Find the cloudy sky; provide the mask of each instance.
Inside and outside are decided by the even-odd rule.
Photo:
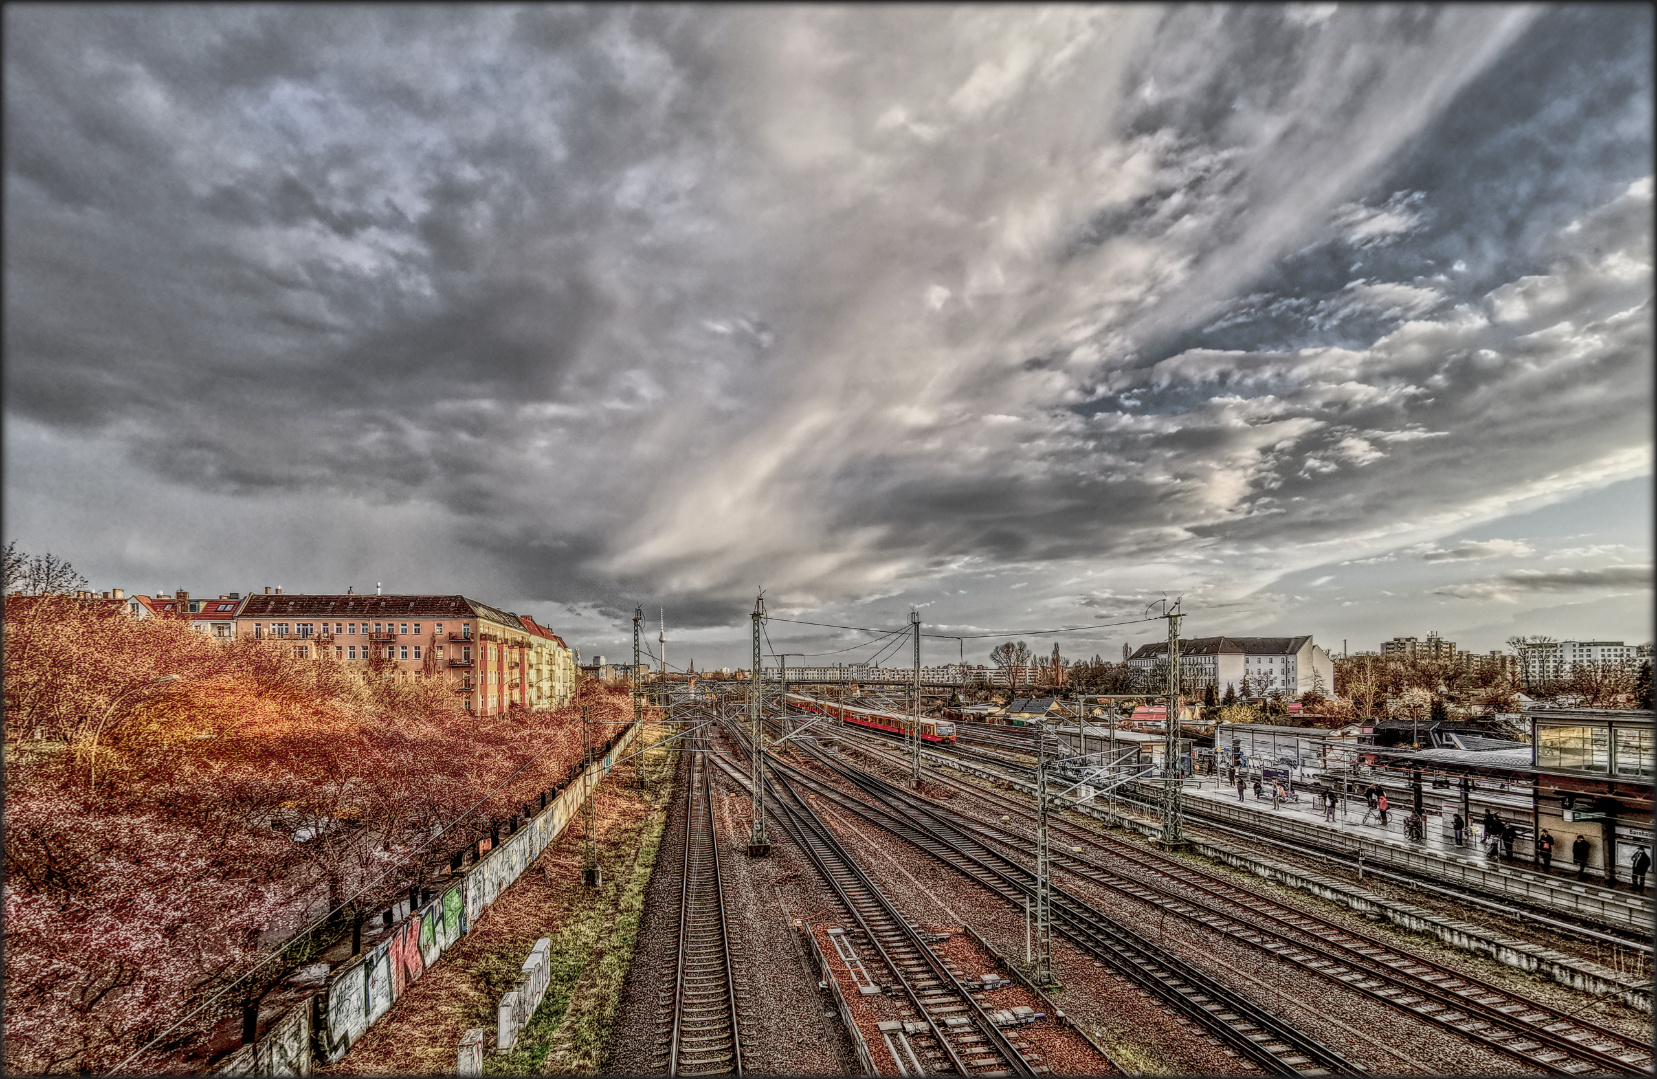
[[[619,654],[634,604],[667,611],[672,664],[740,663],[756,588],[776,615],[861,626],[902,625],[912,604],[938,634],[1099,625],[1030,644],[1106,656],[1162,632],[1155,622],[1121,626],[1160,596],[1184,596],[1185,633],[1310,633],[1334,649],[1435,630],[1481,651],[1517,632],[1647,641],[1652,617],[1652,9],[1636,6],[946,7],[6,6],[5,15],[5,535],[68,558],[100,588],[460,592],[545,618],[587,654]],[[826,653],[869,638],[773,623],[772,648]],[[927,659],[981,658],[994,639],[928,640]]]

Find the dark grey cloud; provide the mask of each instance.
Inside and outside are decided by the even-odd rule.
[[[572,603],[595,619],[621,619],[638,600],[671,606],[686,628],[739,621],[757,585],[791,589],[797,602],[845,602],[998,567],[1019,567],[1055,603],[1132,591],[1074,578],[1086,563],[1224,580],[1226,559],[1364,536],[1527,492],[1558,459],[1584,463],[1558,486],[1612,474],[1649,442],[1650,154],[1650,11],[1634,7],[1076,8],[1037,17],[1013,8],[10,7],[6,15],[6,411],[46,437],[100,446],[133,481],[227,507],[317,506],[312,536],[393,515],[469,588]],[[82,478],[50,463],[25,477],[8,468],[8,495],[43,501]]]
[[[1498,599],[1523,594],[1541,593],[1546,594],[1603,590],[1650,590],[1654,573],[1649,565],[1612,565],[1590,569],[1519,570],[1469,584],[1453,585],[1435,590],[1437,594],[1465,598]]]

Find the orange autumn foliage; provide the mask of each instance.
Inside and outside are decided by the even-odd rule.
[[[351,905],[363,911],[425,879],[462,848],[557,784],[582,754],[578,709],[479,717],[464,712],[442,681],[372,681],[332,659],[296,658],[290,645],[258,641],[217,642],[168,617],[134,621],[118,608],[55,596],[6,599],[4,629],[6,763],[5,884],[6,1071],[39,1072],[107,1069],[184,1011],[188,1003],[251,965],[283,937],[384,877]],[[626,693],[590,696],[595,741],[601,741],[632,717]],[[432,838],[482,798],[483,805],[434,843]]]

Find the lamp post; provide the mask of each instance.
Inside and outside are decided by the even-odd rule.
[[[177,680],[177,675],[166,675],[148,684],[132,687],[116,697],[100,720],[93,737],[89,755],[89,764],[90,770],[89,783],[95,788],[95,767],[96,755],[101,735],[119,704],[134,692],[146,691],[160,685]]]

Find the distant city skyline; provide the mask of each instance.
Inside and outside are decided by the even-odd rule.
[[[1146,604],[1183,596],[1186,634],[1311,635],[1333,655],[1432,630],[1482,652],[1519,633],[1643,642],[1652,639],[1652,9],[1645,6],[526,7],[6,6],[5,539],[68,559],[100,589],[360,591],[466,595],[538,618],[584,654],[631,658],[631,610],[666,611],[669,660],[747,666],[748,612],[760,587],[777,618],[898,629],[917,607],[929,633],[962,634],[1099,625],[1085,634],[1023,634],[1035,651],[1113,658],[1162,634]],[[775,621],[767,649],[856,662],[869,635]],[[924,662],[984,661],[997,639],[926,640]]]

